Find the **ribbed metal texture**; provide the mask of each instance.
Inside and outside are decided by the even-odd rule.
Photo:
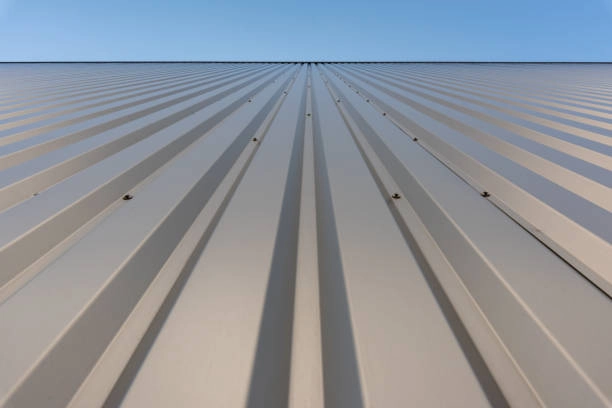
[[[0,404],[9,407],[302,407],[612,407],[612,67],[608,65],[446,64],[201,64],[0,64]]]

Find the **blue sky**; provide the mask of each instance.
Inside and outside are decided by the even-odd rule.
[[[527,60],[612,61],[612,0],[514,0],[510,1],[478,0],[363,1],[359,0],[324,1],[312,0],[307,2],[266,0],[211,1],[71,0],[0,0],[0,60],[267,60]]]

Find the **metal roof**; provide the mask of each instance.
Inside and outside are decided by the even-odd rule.
[[[612,65],[559,64],[309,64],[237,63],[149,64],[0,64],[0,404],[10,407],[173,406],[240,407],[457,407],[500,406],[612,407]]]

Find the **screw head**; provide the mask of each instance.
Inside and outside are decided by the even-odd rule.
[[[383,112],[382,115],[385,116],[388,114],[385,112]]]
[[[254,137],[252,139],[253,142],[257,142],[258,140],[258,138]]]
[[[311,113],[307,113],[306,115],[307,117],[311,117]]]
[[[128,200],[131,200],[133,197],[134,196],[130,194],[126,194],[121,198],[126,201]]]
[[[418,141],[418,139],[419,138],[415,137],[414,136],[413,141]]]
[[[400,194],[396,193],[393,193],[392,196],[393,199],[399,199],[401,198]]]
[[[490,197],[490,193],[486,191],[483,191],[481,194],[482,197]]]
[[[252,103],[252,99],[248,99],[249,104],[251,101]]]
[[[342,101],[339,99],[337,99],[336,102],[338,102],[338,103]]]

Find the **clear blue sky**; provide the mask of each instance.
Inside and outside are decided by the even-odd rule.
[[[232,1],[139,0],[0,0],[0,60],[361,60],[571,60],[612,61],[612,0],[475,0],[363,1],[359,0],[321,1],[236,0]]]

